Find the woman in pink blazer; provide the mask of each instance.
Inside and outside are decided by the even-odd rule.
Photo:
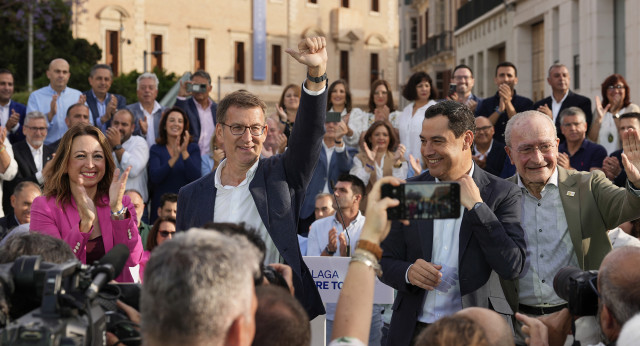
[[[116,280],[120,282],[133,282],[133,278],[128,268],[138,264],[142,255],[143,249],[136,223],[135,209],[128,196],[123,196],[130,167],[121,176],[119,169],[115,169],[110,146],[100,130],[90,125],[77,125],[67,131],[63,137],[54,158],[44,171],[45,182],[44,195],[35,199],[32,204],[30,230],[59,238],[67,242],[76,256],[82,263],[91,264],[99,259],[117,244],[123,243],[130,249],[130,255],[125,268]]]

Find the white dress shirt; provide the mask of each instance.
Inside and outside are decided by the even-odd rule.
[[[5,172],[0,174],[0,184],[3,181],[9,181],[15,178],[18,170],[18,165],[14,158],[12,147],[8,139],[6,137],[3,143],[7,152],[10,157],[10,163]],[[4,217],[4,211],[0,207],[0,217]],[[3,189],[0,188],[0,200],[2,199]]]
[[[404,144],[406,148],[405,158],[408,162],[410,155],[422,162],[422,156],[420,152],[421,142],[419,137],[422,130],[422,123],[425,118],[424,116],[425,112],[428,108],[437,103],[431,99],[428,103],[421,107],[413,114],[413,108],[414,104],[413,102],[404,108],[402,113],[398,121],[398,126],[400,139],[400,143]]]
[[[147,112],[143,106],[139,104],[140,108],[145,116],[148,124],[146,137],[147,143],[149,148],[156,143],[155,132],[155,127],[153,114],[154,114],[163,107],[156,101],[154,101],[154,107],[151,113]]]
[[[126,185],[126,189],[133,189],[139,192],[145,204],[148,200],[147,182],[148,178],[147,173],[147,165],[149,158],[149,148],[144,138],[134,135],[132,135],[129,139],[122,144],[124,151],[119,162],[115,152],[111,152],[117,167],[122,171],[126,170],[131,165],[131,170]]]
[[[27,144],[31,152],[36,168],[36,173],[35,175],[37,180],[39,184],[43,184],[44,183],[44,179],[42,174],[43,164],[43,145],[36,149],[35,148],[31,146],[31,145],[27,140]]]
[[[567,96],[568,96],[569,90],[567,90],[564,96],[560,101],[561,102],[556,102],[555,97],[554,99],[553,95],[551,96],[552,104],[551,111],[552,109],[553,122],[556,123],[556,120],[560,111],[560,109]]]

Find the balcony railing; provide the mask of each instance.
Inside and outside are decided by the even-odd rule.
[[[503,4],[503,0],[482,0],[480,1],[470,1],[465,4],[458,9],[457,14],[457,29],[462,27],[483,15],[499,5]]]
[[[427,43],[419,47],[415,50],[411,56],[411,68],[418,64],[440,53],[453,50],[453,36],[451,31],[445,31],[438,35],[432,37],[427,40]]]

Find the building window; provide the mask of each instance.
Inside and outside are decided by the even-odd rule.
[[[196,38],[195,41],[194,45],[195,49],[195,54],[194,70],[206,70],[205,63],[206,58],[205,60],[206,55],[205,50],[205,39],[200,38]]]
[[[540,22],[531,26],[532,65],[532,98],[534,102],[544,98],[544,90],[546,83],[546,74],[547,72],[544,63],[545,48],[544,46],[545,42],[544,37],[544,22]]]
[[[379,57],[378,53],[371,53],[370,58],[370,70],[371,68],[370,82],[371,84],[378,79],[379,79],[380,74],[379,65]]]
[[[574,83],[574,90],[576,90],[580,89],[580,55],[579,54],[573,56],[573,73],[572,75]]]
[[[379,12],[379,0],[371,0],[371,11],[375,12]]]
[[[417,19],[415,18],[411,18],[410,21],[410,49],[413,50],[417,49],[418,43],[418,26]]]
[[[113,31],[107,30],[106,35],[106,53],[105,51],[106,64],[112,68],[114,77],[119,75],[119,48],[120,46],[119,31]]]
[[[152,41],[151,65],[152,70],[156,68],[163,70],[163,40],[162,35],[152,35],[151,39]]]
[[[281,57],[281,45],[272,45],[272,63],[271,67],[272,75],[272,85],[282,85]]]
[[[340,79],[342,79],[348,82],[349,80],[349,55],[348,51],[344,50],[340,50]]]
[[[234,83],[245,83],[245,65],[244,46],[244,42],[235,42],[235,53],[234,76]]]
[[[349,0],[341,0],[341,6],[344,8],[349,8]]]
[[[426,10],[424,15],[425,19],[425,31],[424,42],[426,43],[429,38],[429,12],[430,11]]]

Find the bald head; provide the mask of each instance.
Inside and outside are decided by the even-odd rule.
[[[66,60],[61,58],[58,58],[51,61],[48,69],[46,73],[48,79],[49,79],[51,87],[58,93],[62,92],[66,88],[70,75],[70,71],[69,64]]]
[[[463,316],[468,318],[479,324],[483,330],[490,344],[500,346],[514,346],[514,339],[511,330],[509,326],[503,317],[494,311],[485,308],[473,307],[469,308],[466,308],[456,313],[455,316]]]

